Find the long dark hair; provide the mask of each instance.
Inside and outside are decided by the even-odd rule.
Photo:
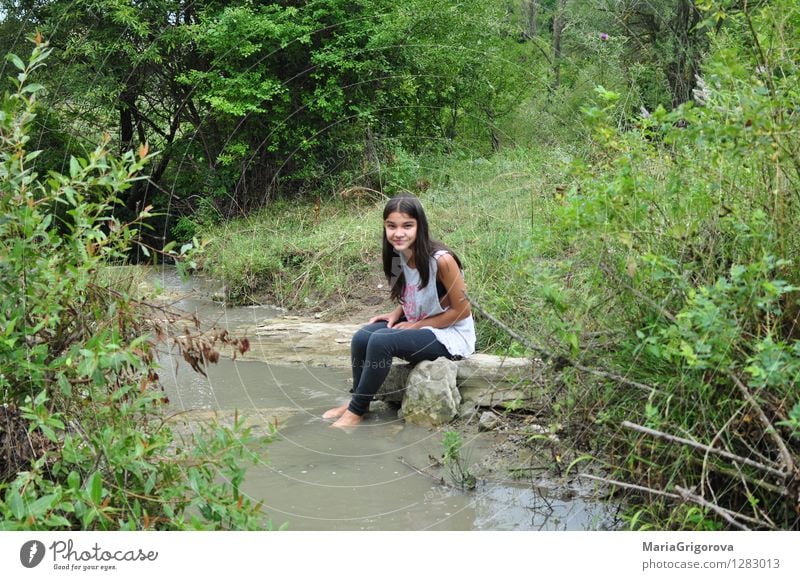
[[[391,213],[397,212],[406,214],[417,221],[417,232],[413,247],[414,260],[420,276],[420,288],[426,287],[430,280],[430,259],[436,251],[445,250],[453,256],[460,269],[462,268],[461,262],[452,250],[444,244],[430,237],[428,222],[420,201],[415,196],[401,195],[390,199],[385,206],[383,214],[384,223]],[[391,287],[390,295],[393,300],[400,301],[405,285],[405,278],[400,263],[399,256],[387,239],[386,232],[384,226],[382,238],[382,248],[383,268],[387,280]]]

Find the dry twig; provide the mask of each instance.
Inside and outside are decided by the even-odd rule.
[[[636,431],[670,441],[682,444],[727,458],[728,459],[755,467],[773,474],[782,478],[786,477],[786,473],[778,469],[750,459],[739,456],[724,450],[713,448],[698,442],[682,438],[649,428],[627,421],[623,421],[622,426]]]
[[[581,365],[570,359],[561,355],[555,355],[532,343],[527,339],[506,325],[488,312],[479,304],[467,294],[467,298],[470,302],[481,314],[516,340],[528,348],[539,354],[545,362],[555,365],[557,369],[569,366],[586,373],[609,379],[647,391],[649,393],[660,392],[655,387],[634,381],[622,376],[603,369],[592,368]]]
[[[751,531],[751,529],[735,520],[730,510],[726,510],[712,503],[680,486],[675,486],[675,488],[680,494],[683,499],[690,501],[715,512],[733,526],[739,529],[747,531]],[[750,519],[750,518],[741,514],[734,514],[738,517]]]

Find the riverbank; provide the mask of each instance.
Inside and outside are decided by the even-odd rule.
[[[165,358],[159,373],[171,405],[169,426],[185,438],[217,423],[232,429],[235,423],[252,429],[253,437],[269,436],[273,441],[259,461],[250,467],[244,485],[253,501],[266,500],[266,511],[277,524],[287,520],[290,529],[588,529],[615,527],[614,506],[603,505],[594,486],[565,469],[575,456],[567,432],[541,408],[537,414],[515,408],[516,397],[486,401],[446,424],[433,427],[413,424],[398,418],[396,406],[376,401],[362,426],[349,433],[340,433],[320,418],[323,411],[349,397],[349,337],[361,324],[334,323],[251,307],[223,306],[210,300],[219,284],[198,280],[181,280],[174,271],[157,270],[152,275],[163,288],[162,299],[194,309],[206,328],[212,321],[232,334],[249,338],[250,350],[233,359],[224,349],[217,364],[206,367],[207,377],[199,376]],[[358,477],[352,488],[359,499],[357,512],[346,514],[334,506],[333,497],[354,504],[341,481]],[[485,375],[481,382],[469,371],[471,390],[492,379]],[[400,507],[405,516],[379,515]],[[518,387],[520,379],[508,375],[504,381]]]

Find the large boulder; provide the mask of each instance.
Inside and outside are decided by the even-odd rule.
[[[456,381],[458,371],[456,363],[445,358],[440,358],[433,361],[423,361],[417,364],[409,374],[399,415],[407,422],[424,425],[437,426],[448,423],[457,416],[461,397]]]
[[[406,392],[406,386],[413,366],[397,359],[394,359],[388,375],[376,394],[375,400],[383,401],[390,405],[397,407],[402,403]]]

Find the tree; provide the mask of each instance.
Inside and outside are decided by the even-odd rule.
[[[532,39],[537,35],[538,31],[539,8],[540,0],[527,0],[527,8],[528,16],[526,34],[527,38]]]
[[[562,34],[565,28],[566,16],[566,0],[557,0],[557,4],[553,19],[553,65],[554,71],[552,88],[558,89],[560,85],[561,79],[562,39]]]

